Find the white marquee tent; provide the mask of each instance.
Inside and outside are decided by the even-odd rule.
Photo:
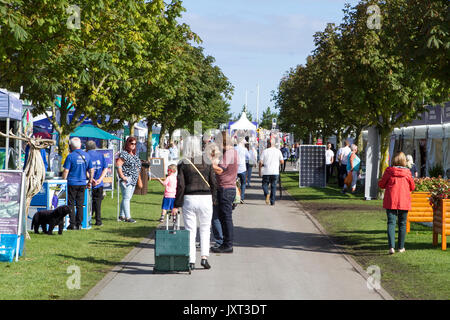
[[[253,131],[256,135],[257,126],[250,121],[248,119],[245,112],[242,112],[242,114],[239,120],[230,125],[229,130],[230,128],[230,134],[233,134],[234,131],[239,130],[246,130]]]

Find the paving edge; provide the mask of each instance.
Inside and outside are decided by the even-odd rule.
[[[352,266],[355,270],[357,272],[367,281],[370,276],[356,261],[345,253],[345,251],[338,247],[326,231],[316,219],[307,211],[304,208],[299,201],[295,200],[295,199],[283,186],[283,190],[295,204],[311,221],[322,234],[327,237],[329,241],[339,252]],[[379,294],[384,300],[395,300],[386,290],[380,287],[380,289],[374,288],[373,290]]]
[[[117,265],[110,271],[92,288],[88,292],[81,300],[93,300],[100,292],[102,290],[120,273],[123,268],[127,266],[127,265],[140,251],[144,249],[144,245],[140,247],[136,247],[129,252],[121,261],[118,265]],[[140,242],[140,246],[141,245],[149,244],[154,238],[155,230],[153,230],[149,235]]]

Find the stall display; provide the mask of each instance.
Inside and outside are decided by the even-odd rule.
[[[102,153],[104,157],[108,168],[105,178],[103,180],[104,185],[103,186],[103,190],[108,191],[113,191],[114,189],[114,150],[112,149],[96,149],[96,152]]]
[[[301,145],[299,151],[299,187],[326,187],[326,169],[325,158],[326,148],[325,146],[311,145]]]
[[[27,216],[27,230],[31,230],[31,224],[34,214],[39,211],[48,210],[52,210],[56,208],[67,204],[67,181],[59,179],[50,179],[45,181],[41,189],[32,199],[30,205]],[[67,226],[69,225],[69,217],[66,215],[64,225],[64,230],[67,230]],[[58,231],[58,226],[55,226],[54,231]]]
[[[91,208],[92,202],[92,192],[91,194],[92,189],[90,189],[86,188],[85,192],[83,210],[83,219],[81,227],[81,229],[86,230],[91,229],[92,227],[92,212]]]
[[[150,167],[151,179],[158,179],[156,178],[165,179],[166,177],[166,175],[164,169],[165,167],[163,158],[152,158],[150,161]]]
[[[18,262],[18,256],[23,256],[24,244],[24,237],[25,231],[24,216],[25,190],[24,192],[25,182],[25,176],[22,171],[4,170],[0,170],[0,261],[12,262],[14,258]]]

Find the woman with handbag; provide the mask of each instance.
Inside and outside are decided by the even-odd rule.
[[[342,193],[346,193],[346,191],[347,187],[351,187],[352,193],[352,194],[355,193],[356,189],[357,180],[359,175],[360,165],[361,162],[359,157],[356,155],[358,150],[358,149],[357,145],[353,144],[351,146],[351,152],[348,156],[347,167],[347,176],[344,181],[344,186],[342,190]]]
[[[213,204],[216,198],[216,182],[215,173],[209,161],[205,161],[201,148],[201,140],[197,137],[188,137],[184,144],[183,159],[178,163],[177,188],[174,206],[172,213],[176,215],[178,212],[178,208],[182,208],[185,229],[190,231],[190,243],[189,266],[192,271],[195,267],[196,257],[196,249],[195,242],[197,230],[197,217],[199,221],[200,237],[201,265],[206,269],[212,268],[208,262],[211,225],[211,221],[213,212]]]
[[[120,181],[120,187],[122,194],[122,201],[120,207],[119,221],[134,223],[137,222],[131,218],[130,204],[136,185],[140,188],[143,186],[140,175],[141,166],[141,162],[139,158],[136,154],[136,145],[137,141],[135,137],[128,137],[125,144],[123,151],[121,151],[116,162],[116,166]]]
[[[411,208],[411,197],[410,193],[415,189],[415,184],[408,167],[406,158],[404,152],[398,152],[392,160],[392,166],[387,168],[378,184],[379,187],[385,190],[383,202],[383,208],[386,209],[387,215],[387,228],[389,249],[389,253],[391,254],[395,253],[395,230],[396,220],[398,220],[398,248],[400,253],[405,251],[404,245],[405,241],[407,217],[408,212]]]

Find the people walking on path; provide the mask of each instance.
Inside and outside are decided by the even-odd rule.
[[[279,174],[280,165],[283,165],[284,162],[282,152],[274,146],[273,141],[267,140],[267,147],[262,153],[259,165],[260,171],[260,177],[262,175],[262,186],[266,203],[267,204],[275,205],[276,191]],[[269,190],[269,183],[270,185],[270,193]]]
[[[125,144],[124,149],[120,153],[116,162],[116,166],[120,181],[120,189],[122,193],[122,199],[120,208],[119,221],[134,223],[137,221],[131,218],[131,213],[130,204],[136,185],[140,188],[142,188],[142,183],[140,175],[141,166],[141,162],[139,158],[136,154],[136,137],[128,137]]]
[[[344,182],[345,178],[347,175],[347,163],[349,154],[351,153],[350,144],[349,140],[345,140],[344,145],[343,147],[338,150],[337,155],[339,161],[338,178],[338,185],[339,189],[344,187]]]
[[[332,148],[332,145],[329,141],[327,144],[327,148],[325,156],[326,156],[326,181],[328,184],[330,178],[332,174],[332,168],[334,160],[334,153],[331,148]]]
[[[178,148],[174,142],[172,142],[170,143],[169,152],[169,160],[175,161],[173,160],[178,160],[179,154]]]
[[[410,170],[411,174],[413,178],[418,178],[418,171],[416,166],[411,155],[407,155],[406,158],[407,162],[407,166]]]
[[[189,260],[191,270],[195,269],[196,255],[196,248],[195,244],[197,229],[197,219],[199,220],[200,238],[201,264],[206,270],[212,266],[208,263],[210,240],[211,225],[213,210],[213,205],[216,201],[217,193],[217,188],[215,174],[211,164],[207,163],[202,155],[201,145],[198,137],[188,137],[185,142],[184,149],[184,158],[178,165],[177,186],[174,207],[172,211],[175,216],[178,212],[178,208],[182,208],[185,229],[190,231]],[[195,163],[197,159],[202,159],[200,164]]]
[[[249,143],[246,143],[246,147],[248,151],[248,160],[246,157],[246,162],[247,174],[246,179],[247,187],[250,187],[251,179],[252,174],[254,165],[257,163],[257,152],[255,147],[250,145]]]
[[[280,150],[283,156],[283,164],[281,166],[282,172],[285,172],[286,164],[289,158],[289,149],[285,143],[281,148]]]
[[[214,206],[213,210],[212,229],[216,244],[210,250],[216,253],[233,253],[233,227],[234,229],[232,215],[233,205],[236,195],[236,182],[238,170],[238,153],[233,147],[231,139],[227,133],[222,133],[223,151],[223,155],[219,165],[214,165],[213,167],[216,174],[217,186],[217,202]]]
[[[71,152],[67,157],[63,165],[64,169],[62,176],[62,179],[67,179],[68,191],[68,205],[70,208],[70,222],[67,230],[80,230],[83,220],[83,210],[85,195],[85,189],[92,186],[94,171],[90,157],[85,151],[81,150],[81,140],[76,137],[70,140],[69,145]],[[87,178],[89,181],[87,184]]]
[[[103,188],[104,184],[103,180],[107,174],[108,168],[105,157],[103,154],[95,150],[97,147],[95,141],[89,140],[86,144],[86,150],[91,159],[92,167],[94,171],[93,175],[92,190],[92,214],[96,221],[95,224],[97,226],[102,226],[101,213],[101,206],[103,198]]]
[[[290,150],[290,157],[291,165],[293,165],[296,161],[296,148],[297,144],[295,142],[294,146],[293,144]]]
[[[238,171],[238,177],[240,181],[240,185],[241,203],[244,203],[245,197],[246,180],[247,174],[247,170],[246,159],[249,159],[249,152],[245,146],[246,142],[244,138],[240,138],[236,147],[235,148],[238,154],[238,164],[239,162]]]
[[[383,208],[386,209],[387,217],[387,228],[389,252],[391,254],[395,254],[395,236],[396,220],[398,220],[398,252],[405,252],[405,242],[407,218],[408,211],[411,210],[411,197],[410,193],[415,189],[415,184],[407,164],[406,158],[403,152],[399,152],[393,157],[392,166],[387,168],[378,184],[380,188],[385,189],[384,199],[383,200]]]
[[[174,208],[174,205],[177,187],[177,166],[173,164],[168,166],[167,178],[163,181],[159,178],[156,179],[165,187],[163,200],[161,210],[162,210],[161,215],[159,222],[163,222],[165,218],[166,213]],[[172,214],[173,221],[175,221],[177,215]]]
[[[351,146],[351,152],[348,156],[347,163],[346,171],[347,169],[347,174],[352,174],[351,191],[354,194],[356,190],[356,186],[359,174],[360,168],[360,159],[357,155],[357,151],[358,151],[357,145],[353,144]],[[346,192],[347,186],[345,183],[342,192],[344,193]]]

